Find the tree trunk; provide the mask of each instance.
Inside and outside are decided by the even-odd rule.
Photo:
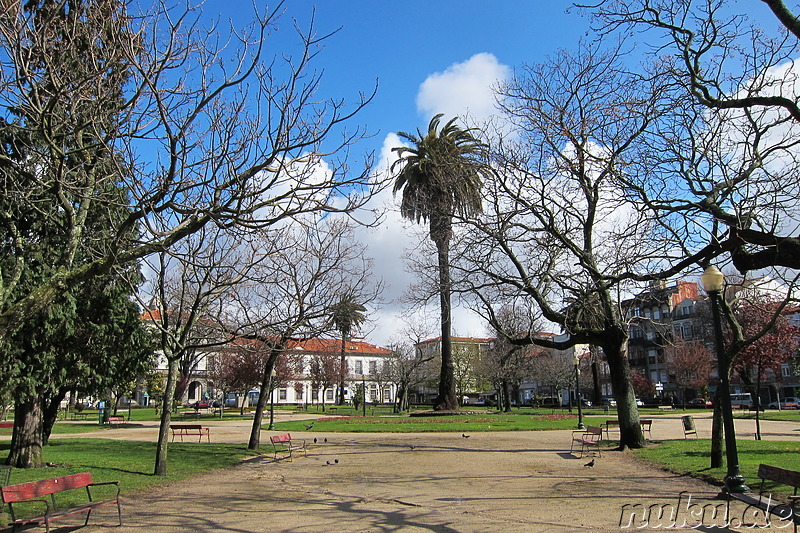
[[[593,389],[593,396],[592,401],[595,406],[600,406],[602,403],[602,390],[600,382],[599,369],[598,367],[599,349],[596,345],[590,345],[592,379]]]
[[[163,396],[159,432],[157,444],[154,474],[160,476],[167,476],[167,468],[168,440],[172,409],[172,404],[175,397],[178,374],[178,359],[169,359],[168,368],[167,381]]]
[[[263,414],[266,407],[270,389],[270,382],[277,359],[284,347],[286,341],[282,339],[280,343],[272,349],[264,367],[259,396],[248,445],[248,449],[254,451],[258,451],[260,444],[260,438],[261,426],[263,422]]]
[[[710,458],[710,468],[720,468],[723,464],[723,438],[724,436],[721,403],[720,388],[718,385],[714,400],[712,419],[711,441]]]
[[[346,359],[346,335],[343,333],[341,341],[340,366],[339,370],[340,374],[338,397],[337,403],[339,406],[343,406],[345,402],[345,382],[347,362]]]
[[[434,240],[437,250],[439,274],[439,284],[441,331],[441,367],[438,394],[433,405],[434,410],[456,411],[460,408],[457,399],[454,366],[452,355],[451,324],[451,288],[449,258],[449,238],[438,238]]]
[[[510,385],[508,379],[503,378],[502,383],[502,392],[504,399],[504,404],[503,408],[504,412],[511,412],[511,402]]]
[[[608,344],[602,345],[609,367],[614,396],[617,403],[617,412],[620,425],[620,449],[631,448],[641,448],[645,446],[644,435],[641,428],[639,414],[635,399],[635,394],[632,386],[629,363],[627,356],[627,334],[622,328],[618,328],[615,334],[608,334]]]
[[[43,410],[42,437],[42,442],[44,446],[48,445],[51,433],[58,416],[61,401],[66,397],[67,391],[68,390],[64,389],[58,391],[55,396],[48,401]]]
[[[44,466],[42,447],[42,424],[43,420],[42,407],[42,400],[40,396],[34,396],[23,401],[19,400],[15,403],[14,424],[10,452],[5,464],[18,468],[38,468]]]

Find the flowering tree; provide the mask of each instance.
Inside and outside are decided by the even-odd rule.
[[[783,313],[781,303],[762,297],[757,297],[751,300],[743,302],[736,306],[736,317],[746,338],[757,338],[752,342],[744,346],[733,361],[733,367],[751,393],[756,411],[756,438],[760,440],[760,388],[768,372],[780,375],[780,366],[788,360],[799,345],[800,328],[793,325],[787,316]],[[759,337],[761,330],[767,331]]]
[[[711,375],[712,361],[710,350],[703,344],[699,342],[686,342],[681,340],[666,347],[665,352],[670,379],[678,386],[684,410],[686,406],[686,389],[703,389],[708,383]]]

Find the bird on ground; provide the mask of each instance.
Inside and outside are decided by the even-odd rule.
[[[331,465],[331,462],[330,461],[326,461],[326,465]]]
[[[469,438],[470,436],[471,435],[467,435],[462,433],[462,438]]]
[[[415,446],[414,445],[410,445],[410,449],[413,450],[415,449]]]
[[[317,442],[317,440],[316,436],[313,440],[313,441],[316,445]]]
[[[338,458],[334,460],[334,463],[338,464],[339,462]]]
[[[314,424],[314,422],[310,423],[312,424],[304,424],[306,430],[311,430],[313,428]]]
[[[327,438],[324,438],[324,442],[327,443],[328,439],[327,441]]]
[[[585,464],[584,466],[587,467],[593,467],[595,464],[595,459],[592,459],[590,462]]]

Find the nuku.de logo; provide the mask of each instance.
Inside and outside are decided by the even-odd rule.
[[[717,499],[695,499],[691,493],[684,491],[679,494],[677,504],[667,503],[635,503],[623,505],[619,523],[620,529],[658,529],[717,528],[782,529],[792,525],[793,509],[785,504],[772,504],[771,495],[767,497],[767,511],[739,502],[729,502]]]

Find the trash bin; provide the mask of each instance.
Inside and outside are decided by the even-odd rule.
[[[98,409],[98,416],[99,418],[98,423],[101,425],[107,424],[109,420],[109,415],[105,402],[100,401],[97,405]]]

